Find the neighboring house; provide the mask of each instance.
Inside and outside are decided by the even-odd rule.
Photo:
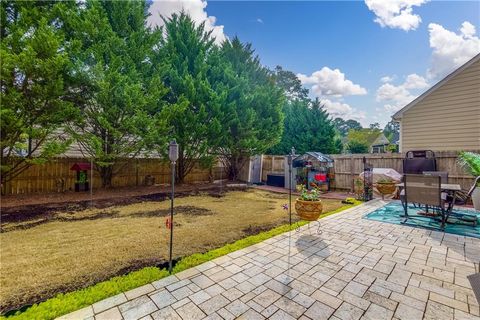
[[[394,120],[400,123],[400,135],[399,152],[406,152],[410,150],[430,150],[437,151],[460,150],[480,150],[480,54],[478,54],[392,116]]]
[[[384,153],[388,151],[387,148],[390,144],[390,142],[386,136],[382,133],[379,133],[381,134],[378,134],[375,140],[370,144],[369,149],[370,153]]]
[[[384,135],[382,131],[378,130],[374,130],[367,128],[356,130],[350,130],[344,140],[343,139],[344,144],[348,144],[349,141],[354,140],[360,141],[365,143],[368,147],[369,153],[383,153],[387,152],[387,148],[390,144],[390,142],[386,136]]]

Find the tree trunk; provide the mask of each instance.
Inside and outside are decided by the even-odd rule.
[[[113,170],[113,166],[103,166],[101,167],[100,168],[100,174],[102,181],[102,186],[103,188],[107,188],[111,187],[112,183]]]
[[[244,160],[241,155],[237,154],[238,155],[232,155],[230,158],[229,156],[227,172],[229,179],[233,181],[237,180],[240,172],[244,164]]]
[[[176,183],[180,183],[179,184],[183,183],[186,175],[186,160],[183,153],[183,151],[180,146],[179,149],[179,157],[177,161],[176,171],[175,180],[176,178]]]

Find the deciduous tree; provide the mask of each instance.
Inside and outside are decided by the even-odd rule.
[[[384,126],[383,132],[387,138],[391,143],[397,143],[399,139],[399,123],[395,121],[391,120],[393,121],[388,122],[385,127]]]
[[[362,125],[357,121],[352,119],[345,120],[337,117],[332,121],[334,126],[341,136],[346,136],[350,130],[358,130],[362,129]]]

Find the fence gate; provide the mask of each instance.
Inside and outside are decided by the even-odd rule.
[[[253,157],[251,165],[251,175],[250,182],[253,183],[261,183],[262,173],[262,157],[261,155],[257,155]]]

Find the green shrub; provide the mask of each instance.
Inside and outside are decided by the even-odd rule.
[[[458,162],[462,168],[463,167],[468,173],[475,177],[480,176],[480,154],[472,152],[461,152],[458,158]]]
[[[23,312],[19,311],[6,319],[23,319],[27,320],[36,319],[53,319],[59,316],[63,315],[90,305],[96,302],[125,291],[127,291],[162,278],[168,275],[168,271],[154,267],[147,267],[140,270],[132,272],[123,276],[118,276],[103,282],[101,282],[89,287],[68,293],[58,295],[44,302],[34,305]]]

